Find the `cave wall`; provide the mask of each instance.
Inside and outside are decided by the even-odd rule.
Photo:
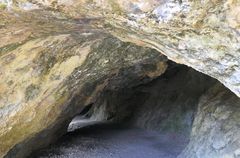
[[[228,0],[224,1],[218,0],[204,0],[200,1],[186,0],[95,0],[73,0],[69,1],[59,0],[17,0],[15,1],[7,0],[0,1],[2,5],[1,9],[2,17],[2,35],[0,39],[4,42],[1,47],[6,46],[6,44],[12,44],[29,37],[45,34],[52,34],[57,32],[79,31],[78,25],[83,22],[82,19],[86,17],[99,20],[97,27],[108,32],[124,41],[131,42],[141,46],[145,46],[153,48],[166,55],[170,59],[176,62],[190,66],[199,71],[209,75],[217,79],[236,94],[240,94],[239,86],[240,80],[239,58],[240,48],[239,44],[240,40],[239,32],[240,30],[240,0]],[[46,12],[34,13],[36,15],[45,15],[43,16],[29,16],[29,12],[37,10],[52,11],[47,13]],[[6,34],[11,38],[6,38],[5,34],[9,30],[13,31],[13,34]],[[19,19],[19,17],[27,16],[29,20]],[[14,23],[19,24],[16,28],[12,27]],[[10,13],[16,11],[17,17]],[[22,24],[22,21],[26,21],[29,25]],[[36,25],[41,18],[40,25]],[[51,20],[44,18],[50,16]],[[50,27],[47,25],[50,21]],[[20,40],[19,37],[25,37]],[[32,28],[36,28],[33,32]]]
[[[150,93],[144,103],[139,106],[133,114],[134,121],[133,124],[139,127],[155,130],[166,133],[175,134],[179,136],[185,136],[185,138],[189,139],[189,143],[184,150],[178,157],[181,158],[240,158],[240,136],[239,132],[240,128],[240,99],[233,93],[217,81],[205,75],[188,68],[183,67],[169,75],[168,76],[169,70],[166,71],[164,75],[160,76],[159,79],[144,87],[139,91]]]
[[[168,61],[168,68],[165,73],[153,81],[144,84],[143,82],[130,87],[126,87],[114,90],[110,89],[106,89],[99,98],[92,106],[92,109],[89,111],[90,119],[101,121],[108,121],[119,122],[147,129],[163,132],[173,132],[189,135],[191,130],[194,117],[197,110],[199,98],[213,85],[217,82],[216,80],[211,78],[188,67]]]
[[[188,136],[190,133],[195,114],[200,96],[205,93],[206,90],[213,85],[217,81],[211,78],[188,67],[181,65],[174,64],[169,67],[165,73],[157,79],[150,83],[146,85],[140,86],[137,91],[143,92],[148,94],[148,98],[141,104],[137,104],[135,110],[133,114],[132,123],[139,127],[155,130],[162,132],[179,133]]]
[[[0,112],[0,157],[26,157],[31,151],[46,145],[59,137],[66,132],[66,127],[74,116],[82,110],[86,106],[94,102],[98,96],[106,86],[121,86],[120,83],[133,82],[137,79],[144,78],[152,79],[162,74],[167,67],[167,58],[154,50],[137,46],[132,44],[123,42],[113,37],[99,32],[99,34],[82,32],[77,36],[70,34],[51,36],[47,38],[40,38],[24,43],[13,50],[7,50],[0,56],[1,72],[0,85],[1,89]]]
[[[191,134],[190,142],[187,147],[179,157],[180,158],[239,158],[240,156],[240,103],[240,99],[222,85],[218,83],[210,88],[206,94],[202,95],[198,104],[198,109],[195,117]]]
[[[239,158],[240,156],[240,106],[240,99],[233,93],[217,81],[205,75],[188,68],[183,67],[183,68],[171,73],[171,69],[166,71],[164,75],[160,76],[159,79],[144,87],[143,92],[150,92],[149,96],[141,106],[139,106],[134,114],[134,124],[140,127],[159,131],[169,133],[184,135],[189,141],[189,143],[183,152],[177,157],[182,158]],[[170,71],[170,75],[168,75],[169,71]]]
[[[94,106],[96,106],[92,112],[93,117],[99,121],[109,121],[123,123],[130,126],[156,131],[170,135],[181,137],[189,143],[183,151],[178,157],[181,158],[240,158],[240,137],[239,132],[240,128],[239,124],[240,118],[240,99],[233,93],[216,80],[210,77],[196,71],[188,67],[170,62],[168,62],[168,68],[165,73],[156,79],[148,83],[142,84],[129,88],[112,91],[108,89],[99,99]],[[100,111],[102,117],[96,117]]]
[[[237,95],[240,96],[240,70],[239,65],[240,41],[239,30],[240,0],[204,0],[200,1],[184,0],[179,1],[169,0],[101,0],[73,0],[69,1],[61,0],[0,0],[0,89],[0,157],[6,154],[13,147],[17,148],[17,154],[24,146],[19,148],[15,146],[33,138],[44,130],[52,136],[62,124],[66,124],[76,113],[81,111],[82,105],[89,104],[95,101],[97,96],[108,82],[107,78],[118,74],[117,69],[140,63],[151,57],[155,65],[154,72],[142,69],[143,74],[153,78],[164,72],[166,65],[155,57],[161,56],[160,52],[175,62],[184,64],[217,79]],[[109,33],[124,41],[128,41],[143,47],[150,47],[159,51],[153,54],[149,51],[144,52],[132,48],[120,42],[105,42],[108,44],[99,44]],[[89,92],[80,95],[81,91]],[[118,52],[125,57],[119,57]],[[77,105],[78,100],[84,100]],[[140,70],[138,65],[135,70]],[[146,50],[148,48],[140,48]]]

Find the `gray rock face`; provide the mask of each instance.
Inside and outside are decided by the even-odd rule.
[[[197,115],[196,113],[195,118],[190,139],[190,142],[187,147],[179,157],[180,158],[239,158],[240,138],[240,134],[239,132],[240,128],[239,124],[240,120],[240,99],[220,84],[216,84],[205,94],[201,98],[199,102]]]
[[[240,137],[239,130],[240,99],[217,81],[188,67],[181,65],[172,64],[168,61],[168,68],[165,73],[155,80],[142,85],[137,82],[133,82],[136,84],[126,84],[131,86],[126,86],[123,81],[119,85],[125,85],[124,88],[120,86],[114,88],[110,86],[105,89],[85,114],[88,121],[104,122],[108,121],[124,123],[130,126],[140,127],[144,129],[157,131],[161,134],[165,134],[162,139],[169,136],[171,143],[181,143],[181,148],[177,150],[178,152],[174,153],[175,147],[172,152],[180,158],[239,158]],[[159,143],[159,150],[171,150],[171,145],[165,148],[165,144]],[[178,141],[174,142],[176,136]],[[182,151],[185,146],[186,148]]]
[[[192,124],[197,107],[200,96],[205,93],[206,90],[214,84],[217,81],[213,79],[192,69],[182,65],[172,64],[174,65],[170,65],[166,72],[156,80],[139,88],[137,91],[141,92],[148,96],[142,104],[135,104],[136,107],[133,113],[133,118],[132,123],[140,127],[148,129],[155,130],[165,133],[181,134],[185,137],[188,137],[191,131]]]
[[[168,68],[165,73],[155,80],[149,83],[143,85],[139,85],[134,88],[123,86],[125,88],[115,89],[107,89],[92,107],[88,114],[91,119],[101,121],[109,120],[128,123],[131,125],[147,129],[163,132],[179,133],[188,136],[191,130],[195,112],[196,112],[199,99],[205,92],[210,87],[217,82],[217,81],[188,67],[170,62],[168,62]]]
[[[181,158],[239,158],[240,138],[240,123],[240,99],[234,94],[214,79],[199,73],[187,67],[174,64],[169,64],[168,68],[165,73],[156,80],[149,83],[132,88],[120,89],[114,91],[110,89],[101,96],[93,106],[93,111],[89,110],[90,117],[99,121],[105,121],[109,119],[113,121],[122,121],[131,125],[174,135],[190,141],[184,150],[178,157]]]

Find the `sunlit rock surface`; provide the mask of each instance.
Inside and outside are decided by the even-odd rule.
[[[216,78],[238,95],[240,94],[239,86],[240,80],[239,76],[240,72],[239,66],[240,34],[240,1],[191,1],[184,0],[174,1],[168,0],[150,1],[144,0],[140,1],[122,1],[118,0],[114,4],[108,3],[112,5],[112,10],[108,10],[108,6],[103,9],[103,16],[105,17],[107,26],[114,35],[124,40],[133,42],[137,44],[151,47],[156,49],[176,62],[191,66],[195,69]]]
[[[191,66],[195,69],[216,78],[226,86],[232,90],[235,94],[240,95],[239,76],[240,72],[239,68],[240,40],[240,0],[232,0],[222,1],[218,0],[202,1],[180,0],[102,0],[73,0],[69,1],[61,0],[42,0],[38,1],[32,0],[20,0],[16,1],[6,0],[2,0],[2,10],[19,10],[26,11],[33,10],[37,8],[54,11],[63,14],[69,19],[77,19],[84,15],[102,19],[102,26],[114,35],[124,40],[132,42],[137,44],[154,48],[158,50],[176,62]],[[55,14],[54,17],[59,16]]]

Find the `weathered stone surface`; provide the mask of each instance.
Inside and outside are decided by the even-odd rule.
[[[81,110],[82,106],[92,103],[103,89],[108,85],[116,88],[120,85],[126,85],[144,77],[154,78],[164,72],[166,68],[165,60],[159,52],[165,54],[169,59],[192,67],[197,70],[216,78],[237,95],[240,96],[240,0],[234,0],[221,1],[217,0],[205,0],[199,1],[183,0],[70,0],[0,0],[0,109],[0,158],[13,148],[8,155],[10,157],[16,155],[23,156],[36,147],[49,143],[60,127],[65,126],[71,117]],[[219,137],[225,138],[225,132],[213,138],[220,141],[213,141],[210,147],[220,152],[214,153],[208,152],[214,156],[220,153],[228,154],[228,139],[218,139]],[[124,41],[128,41],[144,47],[150,47],[160,51],[158,52],[124,43],[106,34],[110,33]],[[201,153],[202,149],[196,149],[197,139],[188,145]],[[200,127],[214,124],[213,121],[207,121],[206,125],[195,123]],[[240,117],[236,113],[233,118],[226,120],[231,122]],[[43,137],[49,138],[49,142],[38,141]],[[226,112],[221,114],[222,119],[229,117]],[[138,73],[132,73],[133,78],[124,78],[134,71]],[[240,150],[233,151],[231,150],[237,158]],[[205,144],[204,150],[208,150],[209,145]],[[229,102],[233,105],[232,100],[230,95]],[[213,131],[217,125],[215,120]],[[237,125],[235,124],[231,130],[234,130]],[[109,78],[115,78],[110,83]],[[202,132],[198,132],[199,138]],[[224,121],[219,124],[224,125]],[[27,146],[29,151],[25,150]],[[221,98],[217,99],[222,102]]]
[[[158,76],[165,71],[167,66],[165,57],[157,52],[148,48],[143,48],[122,42],[112,37],[108,37],[103,34],[87,34],[83,32],[76,39],[74,35],[69,34],[65,34],[33,39],[18,46],[13,50],[9,50],[0,56],[1,74],[0,85],[1,89],[0,112],[0,157],[6,155],[9,150],[13,148],[8,156],[13,157],[15,156],[22,157],[36,147],[41,147],[43,140],[34,138],[38,133],[51,140],[50,133],[54,131],[59,130],[64,122],[68,121],[86,105],[92,103],[97,95],[108,85],[114,86],[118,86],[120,81],[125,83],[141,78],[153,78]],[[31,136],[35,139],[36,145],[32,144]],[[132,77],[126,78],[132,74]],[[121,79],[125,76],[125,80]],[[111,77],[113,80],[111,85]]]
[[[132,103],[136,106],[133,114],[133,119],[132,123],[140,127],[158,131],[162,133],[180,134],[188,138],[192,128],[192,125],[198,105],[199,98],[217,81],[186,66],[174,64],[173,65],[169,64],[169,67],[164,74],[157,79],[152,82],[142,86],[139,86],[136,92],[142,93],[148,96],[144,101],[137,104]],[[140,96],[139,99],[135,99],[140,101]]]
[[[88,113],[89,120],[100,121],[105,121],[110,120],[115,121],[122,121],[131,125],[143,128],[157,131],[171,135],[173,140],[176,136],[185,140],[182,143],[190,141],[186,148],[178,158],[239,158],[240,136],[239,132],[240,128],[239,124],[240,118],[240,99],[233,93],[214,79],[207,76],[185,66],[172,64],[168,64],[168,68],[165,73],[155,80],[149,83],[135,87],[114,90],[107,88],[92,106]]]
[[[98,17],[102,17],[104,28],[116,36],[123,40],[150,47],[156,49],[176,62],[190,66],[197,70],[209,75],[217,79],[239,96],[240,92],[239,84],[240,82],[239,76],[240,72],[239,64],[240,44],[240,0],[229,0],[225,1],[213,0],[196,1],[188,0],[116,0],[73,0],[69,1],[57,0],[42,0],[38,1],[32,0],[19,0],[13,2],[9,0],[3,2],[5,10],[32,10],[38,8],[43,8],[47,10],[53,10],[68,16],[68,19],[77,19],[83,15]]]
[[[188,138],[191,131],[195,113],[197,111],[199,99],[211,86],[217,82],[217,81],[188,67],[182,65],[178,65],[170,62],[168,64],[168,68],[165,73],[155,80],[149,83],[132,87],[122,86],[125,88],[115,89],[107,88],[87,112],[86,117],[93,121],[103,121],[124,122],[124,123],[142,128],[158,131],[164,133],[178,134]]]
[[[209,75],[217,79],[236,94],[240,95],[239,85],[240,81],[239,77],[240,71],[239,67],[240,31],[240,1],[187,1],[189,0],[177,1],[170,0],[166,1],[143,1],[123,1],[119,0],[112,4],[112,10],[109,11],[107,6],[103,10],[103,14],[106,19],[107,26],[111,32],[113,34],[123,40],[130,41],[140,45],[148,46],[156,49],[167,56],[170,59],[178,63],[181,63],[190,66],[199,71]],[[106,0],[105,3],[110,2]],[[121,12],[117,13],[119,9]]]
[[[240,137],[239,132],[239,103],[240,99],[231,92],[225,87],[215,80],[188,67],[181,65],[172,64],[168,61],[168,68],[165,73],[152,82],[141,85],[130,87],[120,83],[124,88],[120,87],[112,89],[113,87],[106,87],[97,99],[84,114],[87,117],[80,117],[93,123],[104,121],[105,122],[110,121],[124,123],[128,125],[145,129],[157,131],[162,134],[166,134],[160,139],[165,139],[169,135],[171,139],[167,141],[177,144],[180,143],[181,147],[179,151],[176,155],[178,155],[187,144],[190,138],[190,143],[180,157],[181,158],[239,158],[239,141]],[[162,147],[165,145],[158,141],[160,146],[159,151],[163,148],[167,151],[176,151],[171,145],[166,148]],[[85,125],[76,122],[80,127]],[[192,136],[189,138],[190,132]]]
[[[215,84],[206,94],[202,96],[199,102],[197,115],[196,114],[191,135],[190,142],[185,150],[179,157],[180,158],[239,158],[240,136],[239,132],[240,128],[239,124],[240,118],[240,99],[220,84]]]

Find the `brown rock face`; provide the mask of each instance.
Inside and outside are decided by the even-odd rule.
[[[29,152],[47,144],[63,134],[67,125],[73,116],[81,111],[83,107],[95,102],[100,93],[107,87],[116,88],[137,85],[157,77],[164,73],[167,67],[166,58],[160,52],[175,62],[187,65],[217,79],[238,96],[240,95],[240,0],[229,0],[225,1],[213,0],[194,1],[190,0],[82,0],[0,0],[0,145],[0,156],[15,157],[25,157]],[[208,142],[203,136],[213,139],[210,144],[216,150],[213,157],[221,153],[233,152],[239,157],[238,143],[233,143],[231,149],[225,147],[229,139],[235,140],[231,133],[239,126],[235,121],[240,119],[238,113],[234,112],[233,117],[228,116],[228,112],[221,112],[227,104],[227,111],[233,112],[238,102],[238,98],[229,92],[218,94],[222,91],[218,89],[219,93],[212,92],[199,102],[199,111],[194,122],[191,141],[188,147],[182,155],[191,157],[198,156],[205,150],[210,149]],[[214,126],[207,135],[203,133],[206,129],[203,118],[210,119],[210,124]],[[209,113],[220,120],[211,120],[204,109],[210,109]],[[226,141],[218,142],[214,140],[223,135]],[[220,104],[211,101],[212,94]],[[221,126],[225,132],[216,132]],[[224,121],[227,117],[226,122],[230,122],[228,127]],[[211,132],[216,133],[217,137],[211,135]],[[225,96],[225,100],[217,96]],[[44,142],[42,138],[49,140]],[[201,149],[197,149],[200,144]]]
[[[151,79],[156,77],[163,73],[167,66],[166,62],[167,58],[155,51],[147,48],[143,48],[122,42],[112,37],[107,37],[103,34],[96,35],[86,34],[82,33],[81,40],[76,39],[70,34],[51,36],[30,40],[13,50],[5,52],[1,57],[1,118],[0,142],[1,150],[1,157],[5,155],[9,150],[17,144],[21,143],[19,151],[15,151],[14,155],[20,157],[24,157],[27,152],[48,142],[41,142],[41,138],[35,139],[35,136],[40,133],[50,141],[52,139],[51,134],[60,130],[59,135],[65,132],[65,128],[61,127],[68,124],[67,122],[86,105],[92,103],[102,90],[107,86],[118,86],[120,82],[126,84],[141,78]],[[37,142],[37,146],[32,144],[31,136]]]
[[[239,85],[240,81],[239,76],[239,61],[240,39],[239,35],[240,27],[240,4],[239,0],[217,1],[219,0],[203,1],[177,0],[114,0],[90,0],[75,0],[67,1],[59,0],[31,1],[23,0],[10,3],[8,9],[28,10],[35,9],[37,6],[46,10],[53,10],[64,15],[67,15],[68,19],[78,19],[84,16],[90,16],[100,18],[103,20],[100,25],[117,37],[125,41],[129,41],[137,44],[154,48],[164,54],[170,59],[176,62],[190,66],[199,71],[209,75],[217,79],[236,94],[240,95]]]

